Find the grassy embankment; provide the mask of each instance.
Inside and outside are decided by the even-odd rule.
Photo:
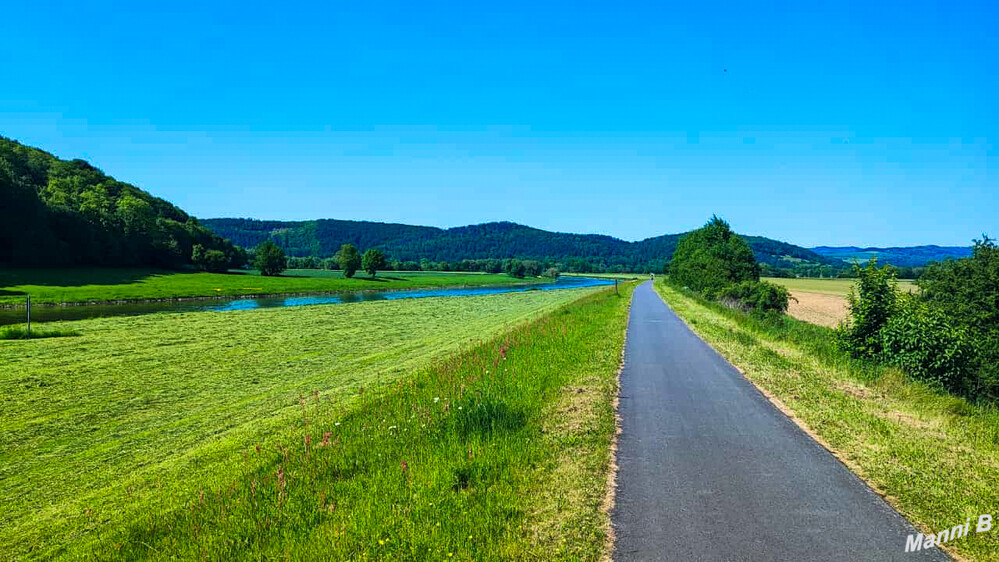
[[[454,286],[498,285],[538,282],[543,280],[519,280],[504,274],[416,272],[383,272],[372,279],[362,272],[352,279],[343,278],[340,271],[314,270],[289,270],[277,277],[265,277],[249,271],[220,274],[200,272],[183,272],[134,268],[76,268],[72,269],[0,269],[0,306],[24,305],[25,295],[31,294],[33,304],[166,299],[180,298],[373,290],[389,290]]]
[[[800,320],[827,327],[835,327],[848,316],[846,295],[856,283],[856,279],[778,278],[766,278],[765,280],[787,287],[794,298],[789,304],[788,314]],[[901,280],[897,283],[901,290],[910,291],[916,290],[916,286],[912,281]]]
[[[994,407],[977,406],[905,379],[898,371],[851,359],[835,348],[831,330],[789,318],[778,325],[765,323],[738,312],[694,298],[658,282],[656,288],[669,305],[701,336],[829,448],[923,531],[942,531],[988,512],[999,518],[999,413]],[[955,540],[948,545],[959,553],[978,560],[999,560],[999,530]]]
[[[5,414],[0,423],[0,550],[14,558],[57,555],[121,558],[302,556],[400,558],[548,555],[596,558],[603,547],[606,518],[600,511],[614,422],[612,405],[628,300],[606,291],[559,309],[595,289],[581,289],[445,299],[370,302],[344,306],[112,318],[65,323],[82,333],[80,337],[0,343],[0,389],[5,398]],[[553,309],[554,313],[523,327],[512,327]]]

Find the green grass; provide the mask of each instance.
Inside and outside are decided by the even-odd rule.
[[[0,328],[0,340],[15,340],[38,339],[63,337],[67,337],[81,335],[77,331],[69,329],[52,330],[50,329],[40,329],[36,328],[29,331],[26,327],[16,326],[11,326],[4,328]]]
[[[851,288],[856,285],[856,279],[825,278],[821,279],[817,278],[763,278],[767,281],[781,285],[792,291],[799,291],[842,296],[846,296]],[[916,285],[911,281],[901,279],[898,283],[899,288],[910,292],[916,289]]]
[[[277,277],[265,277],[253,272],[234,272],[222,274],[127,268],[74,268],[70,269],[0,269],[0,305],[23,305],[26,295],[30,295],[34,304],[70,303],[203,297],[373,290],[388,290],[458,286],[515,284],[542,280],[521,280],[502,274],[415,272],[383,272],[373,278],[361,273],[350,279],[343,278],[340,271],[312,270],[289,270]]]
[[[242,494],[255,476],[262,482],[287,450],[297,464],[286,464],[288,481],[296,486],[309,470],[327,470],[326,492],[346,506],[358,501],[370,518],[381,507],[379,525],[349,516],[336,525],[312,527],[322,512],[303,513],[290,528],[246,528],[272,519],[276,512],[239,522],[218,521],[236,537],[260,541],[244,547],[272,553],[279,548],[318,548],[308,533],[334,533],[349,525],[357,541],[350,549],[370,549],[367,537],[398,517],[397,504],[383,504],[382,480],[368,481],[380,453],[398,477],[397,449],[381,450],[389,422],[418,434],[415,425],[403,426],[399,408],[427,419],[423,441],[465,447],[442,423],[455,423],[428,408],[430,391],[453,411],[467,399],[467,410],[550,405],[556,386],[531,387],[544,370],[552,383],[594,384],[606,393],[606,379],[588,381],[621,347],[621,320],[586,329],[587,347],[568,346],[592,317],[563,313],[544,324],[553,337],[534,341],[521,330],[510,337],[510,361],[533,348],[549,356],[508,363],[524,367],[492,372],[462,370],[494,359],[497,342],[479,343],[595,290],[579,289],[471,297],[370,302],[350,305],[97,319],[53,325],[56,329],[72,326],[82,336],[62,339],[0,342],[0,391],[5,401],[0,426],[0,551],[13,558],[86,555],[94,548],[110,549],[133,529],[160,548],[189,555],[200,547],[216,554],[242,547],[219,534],[207,544],[207,534],[183,526],[190,502],[235,488]],[[338,444],[325,452],[327,464],[313,466],[300,456],[306,419],[315,444],[322,443],[320,431],[337,431]],[[408,457],[414,472],[436,470],[432,449],[416,455]],[[121,556],[154,555],[131,540],[122,546]],[[478,351],[459,360],[444,360],[455,352],[477,346]],[[500,449],[534,446],[512,436]],[[500,392],[506,383],[524,396],[514,398]],[[487,391],[496,404],[473,399],[484,396]],[[596,435],[572,436],[582,444]],[[441,468],[461,459],[439,459]],[[538,439],[554,439],[556,434],[538,433]],[[472,451],[487,444],[469,441]],[[556,494],[539,488],[536,495]],[[105,549],[102,558],[117,554]]]
[[[999,517],[999,412],[994,407],[977,406],[905,378],[896,370],[849,358],[835,347],[831,330],[788,318],[778,322],[768,322],[704,301],[657,282],[656,288],[669,305],[704,339],[744,372],[748,379],[780,403],[850,467],[923,531],[939,531],[986,513]],[[979,560],[999,560],[999,533],[995,530],[952,541],[948,545],[963,556]]]

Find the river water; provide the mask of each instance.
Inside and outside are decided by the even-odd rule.
[[[520,285],[374,291],[365,291],[328,294],[310,294],[253,298],[207,299],[137,303],[87,305],[71,306],[32,306],[32,322],[64,321],[113,316],[131,316],[151,313],[244,310],[330,304],[343,304],[369,301],[435,297],[456,297],[542,290],[555,290],[579,288],[614,284],[614,280],[583,277],[563,276],[554,282]],[[0,309],[0,325],[23,323],[25,319],[25,309]]]

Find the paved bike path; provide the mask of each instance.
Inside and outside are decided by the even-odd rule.
[[[618,442],[616,503],[612,518],[616,536],[614,560],[790,560],[948,560],[939,550],[904,553],[906,537],[915,530],[909,523],[851,472],[778,410],[737,370],[686,327],[646,282],[634,292],[621,385],[619,412],[623,429]]]

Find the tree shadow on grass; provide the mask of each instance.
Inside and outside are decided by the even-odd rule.
[[[0,272],[0,285],[10,286],[25,285],[71,287],[89,285],[123,285],[132,284],[156,276],[169,275],[193,272],[193,270],[172,270],[148,268],[78,267],[80,268],[12,268]]]

